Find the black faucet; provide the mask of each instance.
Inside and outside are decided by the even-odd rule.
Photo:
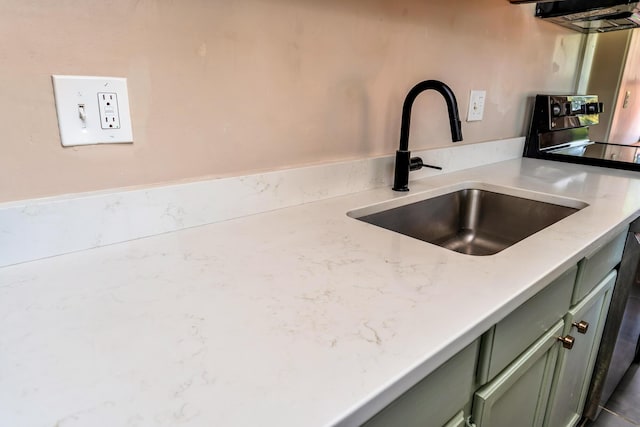
[[[421,157],[412,157],[408,147],[408,143],[410,126],[411,112],[414,101],[419,94],[426,90],[433,89],[440,93],[444,98],[447,104],[452,138],[452,142],[462,141],[462,134],[456,98],[450,87],[440,81],[434,80],[426,80],[418,84],[411,89],[407,95],[403,105],[400,140],[400,146],[396,153],[396,158],[393,191],[409,191],[408,185],[409,171],[418,170],[424,167],[428,167],[436,169],[441,169],[440,167],[423,164]]]

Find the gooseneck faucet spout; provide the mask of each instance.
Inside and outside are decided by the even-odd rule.
[[[399,149],[396,153],[396,158],[393,190],[398,191],[409,191],[408,184],[409,172],[413,170],[417,170],[423,167],[429,167],[437,169],[442,169],[435,166],[425,165],[419,157],[411,158],[411,154],[408,147],[412,106],[417,96],[426,90],[433,89],[440,93],[444,98],[446,102],[448,111],[452,140],[453,142],[462,141],[461,120],[460,122],[456,97],[450,87],[441,81],[433,80],[426,80],[413,87],[406,96],[403,106]]]

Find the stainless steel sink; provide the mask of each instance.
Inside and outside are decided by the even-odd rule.
[[[491,255],[499,252],[587,206],[584,202],[568,200],[567,206],[474,188],[467,188],[401,206],[389,208],[371,213],[366,209],[350,212],[349,215],[359,220],[461,253],[472,255]]]

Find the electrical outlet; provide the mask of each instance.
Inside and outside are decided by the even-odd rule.
[[[469,106],[467,120],[468,122],[477,121],[482,121],[483,117],[486,95],[486,91],[478,90],[471,90],[470,97]]]
[[[117,93],[98,93],[98,103],[100,116],[100,120],[102,129],[120,129],[120,123],[118,106]]]
[[[131,143],[133,139],[126,78],[110,77],[64,76],[53,75],[52,78],[62,146],[68,146],[111,143]]]

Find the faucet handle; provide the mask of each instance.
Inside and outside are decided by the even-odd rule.
[[[392,188],[395,191],[399,191],[404,192],[409,191],[408,184],[408,180],[410,171],[414,171],[426,167],[441,170],[441,167],[424,164],[420,157],[411,157],[410,151],[404,150],[397,150],[396,155],[396,160],[394,174],[394,184]]]
[[[410,168],[409,166],[410,171],[420,170],[421,168],[425,167],[440,170],[442,170],[442,167],[425,164],[424,164],[422,159],[419,157],[412,157],[410,160]]]

